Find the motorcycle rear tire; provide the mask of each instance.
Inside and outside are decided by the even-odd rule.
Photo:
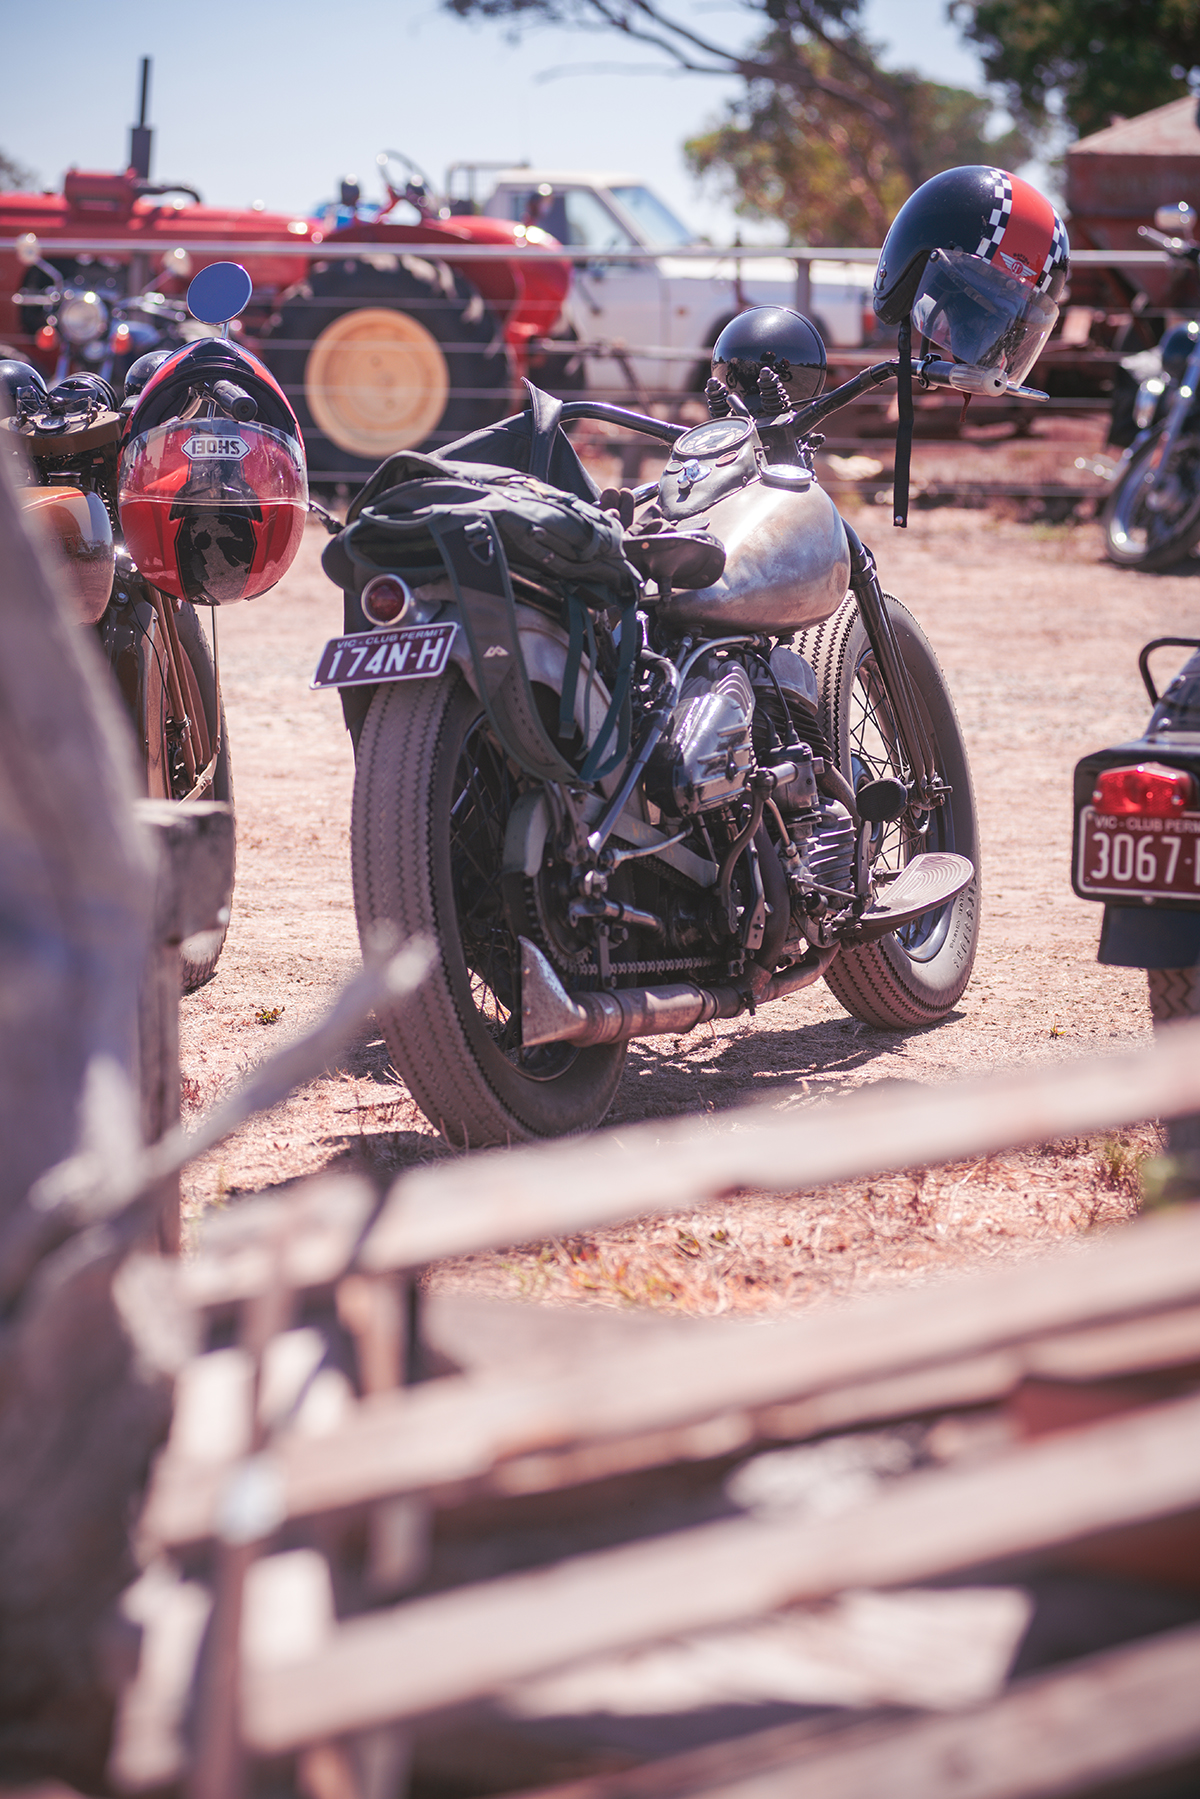
[[[1181,560],[1200,540],[1200,440],[1186,436],[1176,446],[1174,454],[1178,470],[1179,494],[1170,508],[1154,512],[1146,505],[1147,490],[1153,471],[1149,465],[1161,446],[1161,435],[1156,435],[1136,453],[1105,505],[1102,516],[1106,557],[1119,567],[1153,571],[1169,567]]]
[[[1153,1021],[1156,1025],[1200,1016],[1200,965],[1186,968],[1147,970],[1150,1002]]]
[[[880,829],[876,865],[897,868],[921,849],[951,850],[968,857],[976,868],[975,880],[945,907],[872,944],[842,950],[823,978],[850,1015],[879,1028],[904,1028],[932,1024],[944,1019],[962,997],[973,967],[979,931],[980,869],[976,809],[965,745],[949,691],[933,649],[910,612],[891,596],[885,596],[896,639],[934,750],[937,770],[954,792],[930,817],[927,839],[901,824]],[[832,618],[797,637],[796,646],[814,665],[821,697],[821,722],[841,770],[853,788],[870,779],[901,772],[901,758],[865,627],[853,596],[849,596]]]
[[[467,1150],[585,1132],[600,1123],[612,1102],[626,1061],[624,1044],[582,1049],[551,1044],[525,1058],[519,1048],[519,954],[501,907],[500,880],[505,825],[519,790],[471,688],[457,672],[439,680],[388,684],[377,689],[359,741],[351,827],[353,884],[360,942],[383,922],[395,926],[402,940],[425,934],[437,944],[434,966],[417,991],[377,1015],[394,1063],[419,1107],[453,1146]]]

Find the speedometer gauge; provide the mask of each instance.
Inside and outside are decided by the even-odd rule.
[[[692,457],[715,457],[734,448],[744,442],[754,429],[753,420],[738,418],[725,418],[706,422],[685,433],[674,442],[673,451],[675,457],[681,459]]]

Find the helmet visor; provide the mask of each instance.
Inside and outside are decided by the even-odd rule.
[[[1058,308],[1052,300],[981,258],[960,250],[933,250],[912,308],[913,325],[920,335],[958,362],[1007,374],[1012,385],[1020,385],[1036,361],[1058,317]]]

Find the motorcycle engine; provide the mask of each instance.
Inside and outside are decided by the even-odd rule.
[[[799,854],[799,864],[791,878],[792,890],[798,894],[813,890],[817,884],[844,893],[852,892],[854,885],[855,829],[851,816],[840,802],[822,800],[813,818],[791,820],[789,834]]]
[[[755,694],[749,678],[741,664],[710,657],[704,670],[685,681],[670,724],[647,766],[646,790],[652,800],[671,816],[695,815],[724,805],[743,794],[747,774],[755,767],[752,734]]]

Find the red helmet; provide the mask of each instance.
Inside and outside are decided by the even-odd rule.
[[[147,383],[130,418],[119,468],[119,513],[126,546],[145,579],[177,598],[217,605],[255,597],[276,584],[294,560],[303,533],[308,497],[303,446],[295,416],[272,375],[254,356],[225,340],[206,339],[185,347],[163,363]],[[254,402],[255,417],[242,421],[221,412],[223,382],[241,391],[237,409],[247,411],[246,395]]]

